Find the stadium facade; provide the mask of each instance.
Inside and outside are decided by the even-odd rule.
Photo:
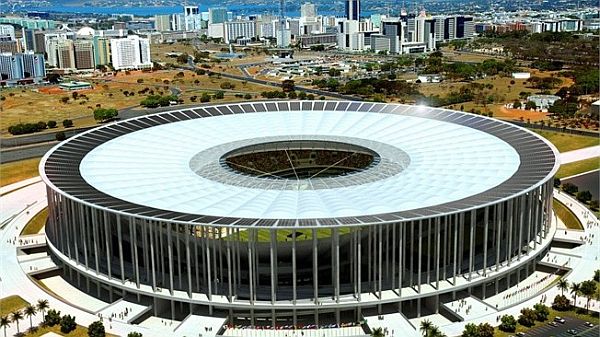
[[[66,277],[85,292],[113,300],[121,296],[152,304],[155,313],[176,317],[194,312],[229,316],[231,320],[255,323],[257,318],[293,322],[312,322],[360,320],[363,315],[401,310],[408,317],[440,311],[440,302],[466,291],[484,298],[512,286],[534,271],[537,262],[549,248],[554,229],[551,221],[553,177],[558,167],[555,148],[539,136],[509,123],[477,115],[428,107],[374,103],[322,101],[281,101],[243,103],[178,109],[105,125],[68,139],[46,154],[39,167],[48,190],[49,216],[46,232],[52,257],[62,265]]]

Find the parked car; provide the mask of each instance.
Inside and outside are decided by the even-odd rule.
[[[558,323],[554,321],[550,321],[552,322],[549,322],[549,326],[550,325],[554,327],[557,327],[558,325]]]
[[[554,321],[559,323],[563,324],[567,321],[565,319],[559,316],[558,316],[554,318]]]
[[[577,331],[573,329],[570,329],[566,331],[570,334],[575,335],[577,334]]]
[[[593,324],[589,322],[585,322],[585,326],[590,327],[594,327],[594,324]]]

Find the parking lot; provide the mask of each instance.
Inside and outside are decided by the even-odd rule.
[[[530,330],[524,335],[528,337],[571,337],[575,336],[586,337],[598,337],[600,332],[599,326],[589,327],[585,325],[585,321],[574,318],[565,318],[566,322],[564,324],[558,323],[557,326],[553,326],[548,323],[542,326]],[[572,329],[576,331],[576,334],[573,334],[568,331]]]

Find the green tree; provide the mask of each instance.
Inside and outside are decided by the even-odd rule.
[[[76,329],[76,326],[75,317],[74,317],[70,315],[65,315],[61,318],[60,323],[60,329],[63,333],[67,334]]]
[[[532,101],[527,101],[525,105],[525,108],[529,110],[535,110],[537,107],[536,103]]]
[[[371,334],[372,337],[383,337],[385,336],[382,328],[380,327],[374,329]]]
[[[66,137],[65,133],[61,131],[62,132],[57,132],[55,135],[55,139],[58,141],[63,141],[67,138]]]
[[[431,330],[434,326],[429,319],[425,319],[420,322],[420,330],[424,337],[425,335],[425,337],[429,336],[429,334]]]
[[[573,282],[570,287],[571,294],[573,294],[574,300],[573,302],[574,306],[577,306],[577,297],[579,294],[581,290],[581,286],[580,283],[577,283]]]
[[[600,269],[598,269],[594,271],[594,278],[593,276],[594,281],[599,282],[600,282]]]
[[[217,99],[223,99],[224,97],[224,92],[222,91],[217,91],[214,96]]]
[[[183,53],[176,57],[177,62],[181,64],[186,64],[188,62],[189,56],[187,53]]]
[[[57,124],[57,122],[53,120],[51,120],[47,122],[48,129],[49,128],[56,128]]]
[[[557,286],[557,287],[560,291],[561,289],[561,295],[564,295],[564,291],[565,291],[569,289],[569,285],[567,281],[563,278],[562,278],[558,281]]]
[[[520,315],[518,319],[518,322],[522,325],[529,327],[533,326],[535,323],[536,317],[536,313],[533,309],[529,308],[523,308]]]
[[[96,321],[89,325],[88,330],[88,336],[91,337],[105,337],[105,329],[103,324],[102,321]]]
[[[26,316],[29,318],[30,322],[30,328],[33,328],[32,317],[33,316],[36,314],[36,307],[30,304],[25,307],[23,312],[25,316]]]
[[[522,105],[522,104],[519,100],[515,100],[513,103],[513,108],[517,109],[521,107]]]
[[[63,119],[62,125],[63,123],[63,127],[68,128],[73,126],[73,121],[69,119],[65,119],[64,121]]]
[[[479,331],[478,326],[472,323],[467,323],[461,335],[461,337],[479,337]]]
[[[113,108],[98,108],[94,110],[94,119],[102,122],[113,119],[118,116],[118,110]]]
[[[575,185],[571,183],[566,183],[562,184],[562,190],[567,193],[572,194],[576,194],[578,191],[578,187]]]
[[[20,332],[19,323],[19,321],[23,319],[23,315],[21,311],[20,310],[16,310],[11,313],[11,321],[14,323],[16,323],[17,329],[17,334],[21,333]]]
[[[128,333],[127,337],[143,337],[142,333],[138,332],[132,332]]]
[[[3,316],[1,317],[0,318],[0,327],[2,327],[4,331],[4,337],[8,336],[7,335],[6,330],[10,325],[11,321],[9,317],[7,316]]]
[[[556,177],[554,177],[554,179],[553,184],[555,188],[559,188],[561,184],[561,182],[560,178]]]
[[[577,200],[582,201],[580,202],[586,203],[592,200],[592,196],[591,192],[586,190],[587,191],[579,191],[576,195]]]
[[[209,102],[210,100],[210,95],[208,93],[204,92],[204,94],[203,92],[200,98],[200,102],[205,103],[205,102]]]
[[[50,326],[54,326],[60,323],[61,318],[60,313],[60,311],[56,311],[55,309],[50,309],[44,317],[44,321],[46,325]]]
[[[547,320],[549,315],[549,308],[545,305],[541,303],[536,303],[533,307],[534,310],[536,315],[536,320],[540,321],[542,322]]]
[[[513,315],[503,315],[501,318],[501,324],[499,325],[499,329],[505,332],[513,332],[516,330],[517,322]]]
[[[44,299],[39,299],[41,300],[38,300],[36,307],[38,311],[42,313],[42,319],[45,315],[45,311],[49,308],[49,304],[48,300]],[[58,137],[57,135],[57,140],[59,140]],[[64,140],[64,139],[65,138],[61,139]],[[63,132],[58,132],[61,133]],[[57,134],[58,136],[58,133]],[[64,133],[63,134],[64,136]]]
[[[282,87],[282,91],[287,93],[295,90],[295,82],[292,80],[291,80],[288,79],[283,81],[281,87]]]
[[[587,301],[586,306],[586,310],[589,310],[589,305],[592,298],[596,293],[597,286],[595,281],[591,280],[587,280],[583,282],[582,282],[580,287],[581,289],[581,294],[586,297]]]
[[[552,306],[555,309],[561,311],[569,310],[571,306],[569,300],[566,296],[562,295],[557,295],[554,299]]]

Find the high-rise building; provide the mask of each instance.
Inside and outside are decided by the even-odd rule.
[[[0,40],[0,53],[10,53],[14,54],[23,52],[22,48],[21,41],[19,40]]]
[[[389,39],[389,52],[394,53],[402,53],[402,45],[404,41],[404,30],[406,25],[403,21],[398,18],[391,18],[389,19],[385,19],[381,21],[381,29],[382,35]]]
[[[155,29],[158,31],[168,31],[172,30],[171,21],[171,16],[167,14],[165,15],[155,15],[154,19],[155,23]]]
[[[35,42],[34,31],[35,30],[22,28],[22,33],[24,44],[23,48],[27,51],[34,51],[35,47]]]
[[[200,12],[198,6],[184,6],[184,30],[189,31],[193,31],[200,30],[202,25],[202,21]]]
[[[7,40],[5,39],[11,40],[15,40],[15,31],[13,26],[11,25],[0,25],[0,40]]]
[[[94,56],[95,66],[111,64],[110,42],[110,39],[106,37],[95,36],[92,41],[94,46]]]
[[[347,20],[359,20],[360,18],[360,0],[345,0],[345,16]]]
[[[62,39],[58,41],[56,50],[58,59],[58,67],[65,69],[72,69],[76,68],[75,57],[75,53],[74,44],[72,40]]]
[[[225,43],[231,43],[235,42],[238,38],[251,38],[256,37],[256,22],[252,21],[233,21],[229,22],[224,22],[224,35]]]
[[[227,21],[227,12],[226,8],[220,7],[216,7],[218,8],[209,8],[208,15],[208,20],[209,24],[212,24],[223,23]]]
[[[152,66],[149,41],[147,38],[141,38],[136,35],[131,35],[125,38],[114,39],[110,40],[112,65],[114,69],[134,69],[151,68]]]
[[[35,53],[42,53],[42,54],[46,52],[46,48],[45,33],[44,31],[34,31],[34,35],[32,51],[33,49]]]
[[[92,40],[84,40],[80,39],[73,42],[74,47],[75,67],[78,69],[94,69],[95,67],[94,55],[93,42]]]
[[[316,8],[315,4],[308,2],[301,5],[301,18],[308,22],[309,21],[315,21],[317,15]]]
[[[8,54],[4,53],[0,55],[0,76],[2,80],[18,80],[26,78],[40,78],[45,77],[44,57],[40,54],[28,53]]]

